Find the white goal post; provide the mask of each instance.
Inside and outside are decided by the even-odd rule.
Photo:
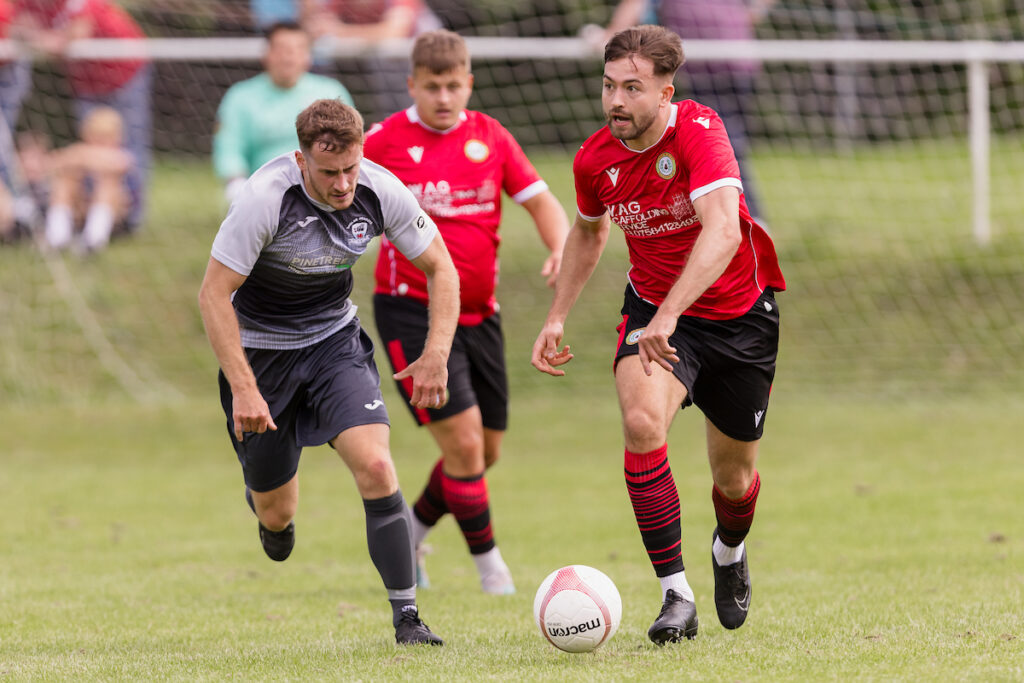
[[[980,245],[987,245],[992,238],[991,218],[989,80],[989,66],[998,63],[1024,63],[1024,42],[964,41],[776,40],[686,40],[685,47],[688,61],[745,61],[834,64],[962,64],[967,70],[967,114],[973,195],[972,224],[974,239]],[[161,61],[184,61],[253,62],[261,57],[264,47],[263,38],[153,38],[138,40],[95,39],[78,41],[68,49],[68,58],[126,59],[144,56]],[[520,59],[525,55],[548,59],[582,60],[600,58],[599,51],[580,38],[469,37],[466,41],[475,60]],[[355,57],[368,55],[403,56],[408,54],[411,41],[402,39],[374,43],[335,40],[318,46],[318,53],[334,57]],[[0,60],[34,57],[12,41],[0,39]],[[846,102],[856,102],[856,88],[849,79],[836,78],[835,86]]]

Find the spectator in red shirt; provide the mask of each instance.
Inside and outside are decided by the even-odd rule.
[[[28,60],[16,59],[7,60],[0,58],[0,182],[10,190],[15,184],[11,173],[12,161],[15,157],[15,153],[13,140],[22,102],[29,89],[31,76]],[[9,38],[10,28],[14,13],[14,6],[7,0],[0,0],[0,40]]]
[[[136,229],[141,221],[151,155],[151,123],[150,100],[151,66],[146,59],[112,60],[67,60],[65,67],[74,100],[75,115],[81,125],[92,110],[101,106],[109,106],[119,113],[124,123],[124,145],[134,157],[127,181],[133,200],[134,211],[127,219],[131,230]],[[125,11],[110,0],[13,0],[15,10],[14,31],[37,51],[57,57],[65,57],[69,45],[76,40],[94,38],[140,39],[144,37],[143,31]]]

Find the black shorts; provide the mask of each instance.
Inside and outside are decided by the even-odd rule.
[[[457,327],[448,363],[449,402],[441,409],[417,409],[409,404],[412,388],[411,378],[395,383],[417,423],[421,425],[453,416],[475,405],[479,405],[484,428],[503,431],[507,426],[508,386],[505,362],[503,333],[499,314],[495,313],[477,325]],[[428,330],[428,308],[421,303],[404,297],[376,294],[373,298],[375,322],[392,367],[396,373],[405,368],[422,353]]]
[[[278,429],[261,434],[244,433],[242,443],[235,440],[232,416],[232,392],[222,371],[219,376],[221,402],[227,419],[227,427],[248,487],[259,492],[272,490],[288,482],[296,474],[302,447],[325,444],[350,427],[377,423],[390,424],[381,393],[379,375],[373,359],[374,347],[370,338],[356,321],[326,339],[310,346],[294,350],[244,349],[259,387]]]
[[[682,408],[694,403],[716,427],[727,436],[740,441],[754,441],[761,438],[776,364],[779,334],[779,309],[771,288],[765,290],[752,307],[744,315],[728,320],[712,320],[682,315],[670,341],[680,359],[672,372],[688,390]],[[625,356],[638,354],[637,340],[658,309],[655,305],[641,299],[628,284],[622,309],[623,321],[618,327],[619,338],[615,361]]]

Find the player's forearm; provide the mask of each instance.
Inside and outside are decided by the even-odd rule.
[[[596,267],[608,239],[608,218],[604,217],[597,227],[587,227],[578,218],[566,237],[559,275],[555,287],[555,295],[547,316],[547,322],[564,323],[570,311]]]
[[[680,276],[669,291],[659,309],[676,317],[680,316],[702,296],[724,273],[740,244],[740,234],[738,230],[732,230],[723,218],[722,224],[705,225]]]
[[[423,354],[437,354],[447,362],[455,332],[457,328],[460,309],[460,298],[458,274],[453,265],[449,268],[440,268],[427,275],[427,285],[429,298],[428,309],[429,327]]]
[[[200,292],[199,302],[200,310],[207,336],[221,369],[233,391],[256,388],[256,380],[242,348],[237,316],[229,297],[219,297],[203,288]]]

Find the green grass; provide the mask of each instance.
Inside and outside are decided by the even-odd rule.
[[[614,399],[605,392],[580,407],[570,393],[557,389],[515,401],[505,458],[489,477],[497,536],[519,586],[518,595],[498,599],[479,592],[471,561],[450,517],[429,538],[436,551],[429,558],[434,587],[419,598],[426,621],[448,640],[444,650],[403,650],[394,646],[383,590],[366,553],[361,507],[347,471],[329,449],[310,449],[303,455],[297,551],[282,565],[264,557],[214,398],[158,408],[124,405],[102,409],[14,409],[0,417],[6,448],[0,483],[5,493],[0,570],[0,676],[12,679],[335,680],[835,680],[1019,680],[1024,673],[1024,524],[1014,492],[1024,486],[1013,416],[1024,407],[1019,401],[866,405],[841,399],[823,405],[780,392],[773,407],[759,465],[764,484],[749,548],[755,588],[749,623],[734,633],[717,625],[707,549],[713,518],[699,413],[683,412],[669,444],[683,505],[684,556],[698,600],[702,631],[696,641],[659,649],[646,640],[646,629],[658,611],[658,587],[639,540],[621,477],[621,450]],[[570,562],[594,565],[612,576],[623,596],[623,624],[614,639],[593,655],[567,655],[546,644],[532,622],[532,593],[549,571]],[[434,459],[433,449],[392,399],[394,454],[407,495],[416,495]]]

